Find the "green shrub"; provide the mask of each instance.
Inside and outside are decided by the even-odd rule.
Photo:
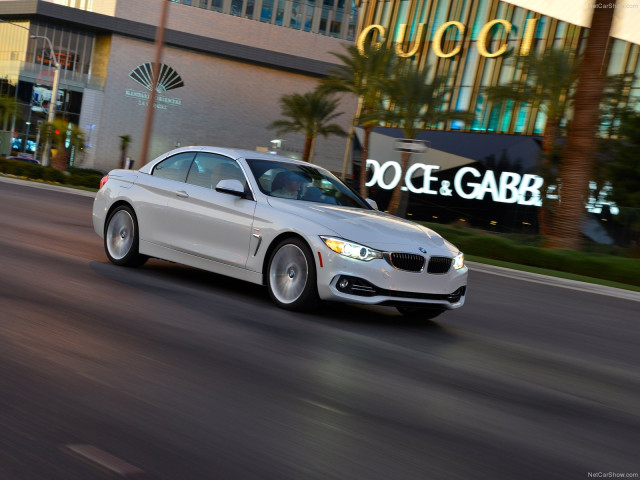
[[[74,167],[70,167],[67,172],[68,176],[64,182],[72,185],[98,189],[100,181],[104,175],[101,171],[90,169],[86,169]]]
[[[65,174],[62,172],[51,167],[44,167],[42,179],[49,182],[61,183],[65,183]]]
[[[631,285],[640,285],[640,259],[604,254],[579,252],[568,250],[550,250],[535,246],[538,241],[528,238],[525,245],[504,236],[470,228],[464,228],[433,224],[425,224],[445,237],[467,255],[488,258],[528,266],[598,278]]]

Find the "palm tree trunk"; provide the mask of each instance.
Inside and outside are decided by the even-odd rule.
[[[394,189],[390,202],[387,209],[388,213],[395,215],[397,212],[400,205],[402,195],[403,195],[402,187],[404,186],[404,181],[403,181],[407,168],[410,159],[411,153],[407,152],[402,152],[401,157],[401,178],[398,184]]]
[[[303,151],[302,160],[306,162],[310,162],[309,161],[311,150],[311,146],[312,140],[310,136],[305,137],[305,142]]]
[[[368,188],[366,185],[366,174],[367,170],[366,166],[366,162],[368,158],[369,141],[371,129],[373,129],[369,126],[364,126],[363,129],[364,134],[363,139],[362,158],[361,162],[359,180],[360,186],[359,190],[360,194],[363,198],[368,198]]]
[[[539,233],[544,236],[549,235],[552,229],[554,209],[550,202],[546,197],[546,192],[553,178],[552,159],[556,145],[556,140],[560,119],[553,118],[549,118],[545,126],[542,143],[542,170],[541,175],[544,181],[541,190],[541,199],[542,203],[538,213]]]
[[[62,171],[67,171],[69,164],[70,153],[70,149],[67,149],[63,147],[57,150],[55,157],[51,158],[51,167],[57,170]]]
[[[592,176],[595,152],[597,148],[596,129],[598,125],[599,107],[603,89],[603,76],[606,72],[606,51],[615,8],[597,8],[593,8],[593,16],[583,60],[579,72],[573,120],[568,137],[567,151],[561,169],[562,184],[560,206],[557,212],[552,232],[546,243],[549,248],[579,249],[581,245],[581,225],[585,212],[585,202],[588,191],[588,183]],[[611,7],[611,3],[616,4],[614,0],[606,3]]]
[[[309,156],[308,162],[311,163],[313,163],[313,156],[314,154],[317,137],[318,136],[313,136],[311,142]]]

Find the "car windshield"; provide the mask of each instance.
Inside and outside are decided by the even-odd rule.
[[[262,192],[270,196],[275,197],[328,204],[371,209],[368,203],[337,178],[328,171],[309,165],[304,165],[261,159],[247,159],[248,164]]]

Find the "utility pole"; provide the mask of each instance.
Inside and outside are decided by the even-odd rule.
[[[148,151],[153,121],[155,106],[155,102],[161,62],[165,28],[168,14],[169,0],[163,0],[163,5],[161,15],[160,22],[157,28],[155,44],[155,56],[153,66],[153,79],[151,92],[147,108],[147,112],[143,136],[142,147],[140,158],[140,166],[146,165],[147,161]]]

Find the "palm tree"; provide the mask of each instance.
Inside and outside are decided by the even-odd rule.
[[[277,135],[281,135],[290,131],[304,133],[305,141],[302,160],[312,162],[316,136],[321,135],[325,138],[330,135],[347,136],[346,132],[338,124],[329,123],[343,112],[334,113],[338,106],[338,100],[323,91],[317,89],[306,93],[281,96],[280,103],[282,116],[289,118],[274,121],[267,128],[275,130]]]
[[[419,70],[413,66],[410,61],[401,61],[396,72],[383,87],[383,97],[390,107],[383,112],[382,120],[403,129],[405,139],[415,139],[420,130],[427,128],[434,128],[440,123],[453,119],[470,120],[474,117],[472,113],[463,111],[453,112],[446,108],[449,91],[446,87],[446,78],[439,77],[429,84],[429,67]],[[395,188],[387,209],[390,214],[397,214],[402,193],[402,181]],[[410,152],[402,152],[401,161],[401,177],[403,179],[411,156]]]
[[[382,85],[386,82],[394,68],[395,56],[393,50],[382,46],[377,47],[369,45],[365,46],[364,54],[361,54],[355,45],[346,47],[346,52],[340,53],[330,52],[340,60],[343,64],[329,69],[329,76],[324,78],[320,88],[328,92],[343,92],[355,95],[358,99],[358,109],[351,124],[359,123],[362,127],[364,132],[360,173],[360,193],[363,197],[367,197],[366,176],[366,161],[368,157],[369,139],[371,131],[380,121],[384,108],[381,101],[381,93]]]
[[[123,169],[126,167],[126,160],[128,147],[131,142],[132,138],[130,135],[127,134],[119,136],[121,140],[120,148],[121,152],[120,159],[120,168]]]
[[[532,55],[519,57],[516,61],[516,69],[522,69],[522,79],[507,85],[493,86],[485,89],[489,101],[496,102],[514,101],[518,104],[528,104],[535,109],[540,109],[546,116],[546,122],[543,134],[542,148],[543,152],[541,170],[544,183],[542,190],[544,193],[549,184],[555,183],[554,160],[558,156],[557,139],[560,134],[560,128],[561,122],[572,102],[571,91],[576,81],[578,72],[574,54],[568,50],[562,49],[550,49],[538,56]],[[552,210],[544,194],[539,216],[540,232],[545,235],[550,231]]]
[[[9,155],[11,152],[11,139],[9,131],[9,124],[10,118],[18,112],[18,105],[13,97],[6,95],[0,95],[0,126],[1,124],[0,132],[2,132],[0,139],[0,155],[4,154]]]
[[[51,166],[57,170],[64,171],[68,170],[72,150],[84,147],[84,132],[72,123],[57,118],[53,123],[45,123],[42,128],[44,141],[50,140],[52,148],[57,150],[56,154],[51,160]]]
[[[599,2],[594,9],[589,34],[580,69],[575,98],[574,116],[568,137],[566,154],[561,167],[560,175],[561,181],[561,207],[557,213],[551,234],[546,240],[546,247],[554,248],[579,249],[581,225],[585,209],[585,200],[594,165],[594,153],[597,148],[596,130],[599,124],[599,109],[603,91],[603,74],[606,70],[606,52],[615,8],[601,8]],[[607,7],[615,6],[615,0],[607,5]]]

